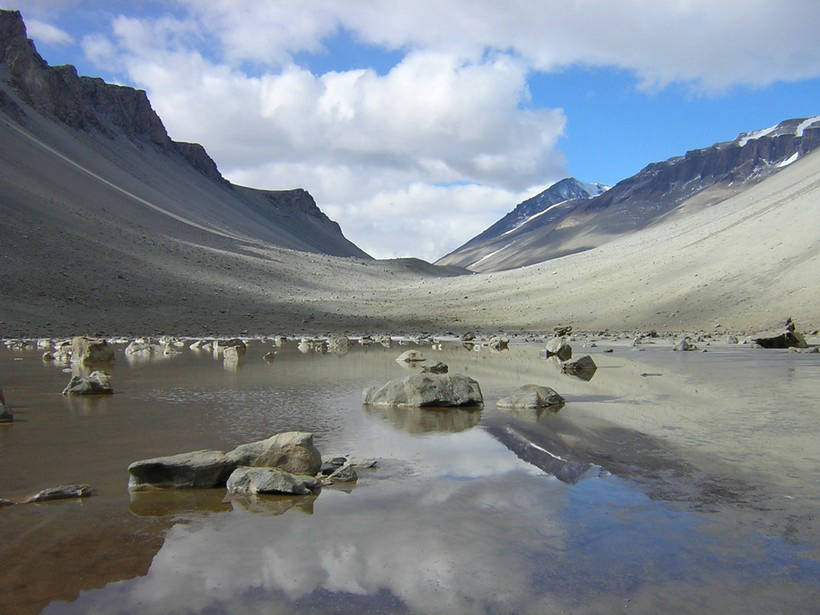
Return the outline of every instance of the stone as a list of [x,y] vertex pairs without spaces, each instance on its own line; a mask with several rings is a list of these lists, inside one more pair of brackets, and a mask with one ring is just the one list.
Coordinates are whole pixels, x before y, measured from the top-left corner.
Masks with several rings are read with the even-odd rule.
[[71,345],[72,351],[72,360],[78,363],[87,364],[108,363],[114,360],[114,348],[104,340],[90,338],[83,336],[72,337]]
[[109,375],[100,371],[94,371],[87,376],[73,376],[62,392],[63,395],[82,395],[109,394],[113,393]]
[[551,407],[557,410],[565,404],[563,397],[553,389],[549,387],[532,384],[528,384],[521,387],[511,395],[498,400],[496,406],[503,409],[534,409],[538,408]]
[[608,353],[613,353],[615,349],[609,348],[606,349],[601,352]]
[[236,461],[227,457],[222,451],[210,450],[200,450],[170,456],[160,457],[136,461],[129,465],[129,490],[136,490],[148,488],[210,488],[224,485],[227,479],[237,466]]
[[598,367],[589,355],[585,355],[575,360],[563,363],[560,370],[564,373],[575,376],[586,381],[591,380]]
[[254,466],[276,467],[294,474],[301,474],[314,475],[320,471],[322,461],[320,453],[313,443],[313,433],[299,431],[279,433],[267,439],[241,445],[227,453],[226,457],[237,466]]
[[190,350],[194,351],[198,351],[203,350],[203,345],[207,343],[206,342],[205,340],[198,340],[194,342],[189,346]]
[[125,347],[124,352],[126,356],[137,355],[149,355],[154,353],[154,346],[150,342],[134,340]]
[[726,335],[725,342],[729,345],[734,345],[738,344],[738,339],[736,336],[729,334],[730,335]]
[[421,372],[430,373],[448,373],[448,365],[440,361],[432,365],[423,367]]
[[483,397],[478,382],[471,378],[460,374],[441,374],[422,373],[410,375],[404,378],[392,380],[379,387],[370,387],[363,392],[363,404],[416,407],[427,407],[471,406],[483,404]]
[[567,343],[563,337],[554,337],[548,341],[545,348],[547,357],[556,356],[561,361],[566,361],[572,358],[572,347]]
[[491,349],[499,351],[503,350],[508,349],[509,342],[509,338],[502,336],[493,336],[488,340],[487,345]]
[[351,463],[345,463],[345,464],[337,468],[333,473],[329,475],[328,480],[334,482],[353,482],[358,480],[358,476]]
[[0,499],[0,507],[10,506],[16,504],[12,501],[7,499],[1,498]]
[[793,347],[798,348],[807,348],[808,346],[802,334],[796,331],[785,330],[784,332],[778,335],[763,337],[759,337],[753,338],[753,341],[764,348],[776,348],[780,349]]
[[408,363],[425,361],[426,359],[420,351],[414,350],[407,350],[399,355],[395,360],[400,363],[404,362]]
[[[14,421],[13,414],[9,408],[1,401],[0,402],[0,423],[9,423]],[[2,394],[0,392],[0,401],[2,398]]]
[[27,503],[32,502],[41,502],[62,499],[90,497],[93,493],[92,487],[86,484],[68,484],[42,490],[26,500]]
[[224,354],[227,349],[231,348],[235,349],[230,353],[237,357],[241,357],[245,355],[248,346],[240,339],[234,337],[233,339],[223,340],[217,340],[212,343],[212,348],[215,355]]
[[690,336],[685,336],[678,341],[673,347],[673,351],[694,351],[698,349],[696,345],[692,342]]
[[473,332],[466,332],[461,338],[462,342],[467,342],[475,340],[476,336]]
[[553,330],[554,337],[561,337],[568,336],[572,332],[573,328],[572,326],[556,326]]
[[312,476],[302,475],[295,475],[278,468],[260,467],[247,467],[243,466],[235,469],[227,479],[226,486],[228,493],[243,495],[270,494],[293,495],[310,495],[319,485],[318,481]]
[[344,354],[349,351],[350,339],[343,335],[333,335],[328,338],[327,345],[330,352],[338,354]]

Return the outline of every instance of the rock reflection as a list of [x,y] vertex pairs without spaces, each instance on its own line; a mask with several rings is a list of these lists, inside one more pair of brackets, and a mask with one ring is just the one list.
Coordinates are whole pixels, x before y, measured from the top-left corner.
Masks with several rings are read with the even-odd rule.
[[130,498],[130,511],[140,517],[158,517],[188,513],[203,512],[226,512],[232,509],[231,504],[225,501],[225,489],[161,489],[129,492]]
[[312,515],[314,511],[314,503],[319,495],[293,496],[261,495],[241,496],[235,495],[227,497],[224,501],[231,505],[233,510],[241,510],[253,513],[272,515],[281,515],[291,510],[297,512]]
[[362,408],[372,416],[376,416],[403,431],[416,434],[440,432],[460,432],[468,430],[478,425],[481,419],[481,407],[461,408],[456,407],[436,409],[432,408],[400,407],[367,405]]
[[112,406],[112,395],[97,394],[99,395],[70,395],[64,396],[64,402],[71,412],[77,415],[84,416],[103,414],[107,413]]

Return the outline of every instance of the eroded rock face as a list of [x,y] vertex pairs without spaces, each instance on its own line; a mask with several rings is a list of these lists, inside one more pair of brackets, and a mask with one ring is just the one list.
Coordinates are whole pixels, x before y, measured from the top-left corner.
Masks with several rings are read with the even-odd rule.
[[257,466],[277,467],[289,473],[314,475],[319,472],[321,465],[321,455],[313,442],[313,433],[297,431],[277,434],[267,439],[241,445],[229,452],[226,456],[237,466]]
[[72,337],[71,347],[72,353],[72,361],[84,364],[107,363],[115,360],[114,349],[106,340],[90,338],[83,336]]
[[364,390],[362,403],[376,405],[424,407],[473,406],[483,404],[483,397],[478,382],[471,378],[460,374],[443,374],[421,373],[390,381],[380,387],[372,387]]
[[572,358],[572,347],[567,343],[563,337],[554,337],[548,341],[546,345],[546,357],[557,356],[560,361],[566,361]]
[[309,495],[318,487],[319,483],[314,477],[305,475],[295,475],[277,468],[257,467],[238,467],[230,474],[226,484],[228,493],[245,495],[266,494],[299,495]]
[[40,502],[63,499],[88,497],[94,494],[91,486],[86,484],[68,484],[42,490],[33,496],[27,499],[26,502]]
[[224,485],[227,479],[237,466],[236,462],[225,455],[222,451],[210,450],[202,450],[185,453],[136,461],[129,465],[129,490],[135,490],[149,488],[209,488]]
[[565,404],[563,397],[553,389],[549,387],[532,384],[528,384],[521,387],[510,396],[502,398],[497,401],[497,407],[504,409],[533,409],[549,407],[557,410]]
[[62,395],[82,395],[109,394],[113,393],[109,375],[100,371],[95,371],[87,376],[73,376],[63,391]]

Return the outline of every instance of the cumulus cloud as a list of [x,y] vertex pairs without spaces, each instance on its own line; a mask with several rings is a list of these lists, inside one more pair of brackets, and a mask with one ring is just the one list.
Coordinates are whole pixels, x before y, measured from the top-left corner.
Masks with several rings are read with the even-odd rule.
[[[562,109],[531,106],[527,80],[532,71],[555,71],[572,65],[617,67],[636,74],[640,88],[655,90],[675,81],[698,91],[718,92],[738,84],[759,85],[820,75],[813,25],[820,20],[820,5],[812,0],[775,3],[762,0],[662,2],[644,0],[601,3],[580,0],[551,3],[471,1],[394,3],[386,0],[355,2],[280,0],[238,4],[229,0],[180,0],[176,17],[114,19],[111,34],[86,36],[82,42],[87,58],[107,68],[121,66],[125,78],[146,90],[174,139],[203,142],[229,180],[262,188],[305,187],[356,243],[376,256],[414,255],[434,260],[480,231],[521,200],[564,176],[564,158],[555,147],[567,121]],[[385,73],[366,68],[315,74],[294,62],[297,52],[321,53],[328,38],[341,32],[360,43],[399,51],[401,59]]]
[[48,44],[69,44],[74,42],[73,37],[65,31],[51,24],[35,19],[27,19],[26,26],[28,35],[36,41]]

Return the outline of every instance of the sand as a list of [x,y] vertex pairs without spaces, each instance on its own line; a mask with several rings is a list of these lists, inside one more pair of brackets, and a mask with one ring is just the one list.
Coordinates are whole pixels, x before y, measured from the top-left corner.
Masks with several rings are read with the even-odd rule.
[[48,149],[3,122],[0,155],[3,204],[0,216],[0,336],[54,336],[81,333],[116,335],[168,333],[180,335],[349,331],[548,331],[560,323],[587,330],[608,329],[711,330],[719,323],[724,330],[743,332],[774,328],[790,315],[804,331],[820,327],[817,287],[820,276],[820,151],[805,157],[770,178],[713,206],[681,208],[678,215],[592,250],[511,271],[457,276],[413,260],[380,261],[335,257],[278,247],[275,229],[260,233],[251,213],[231,210],[228,201],[220,201],[221,186],[168,163],[159,153],[135,148],[131,142],[77,133],[42,117],[25,128]]

